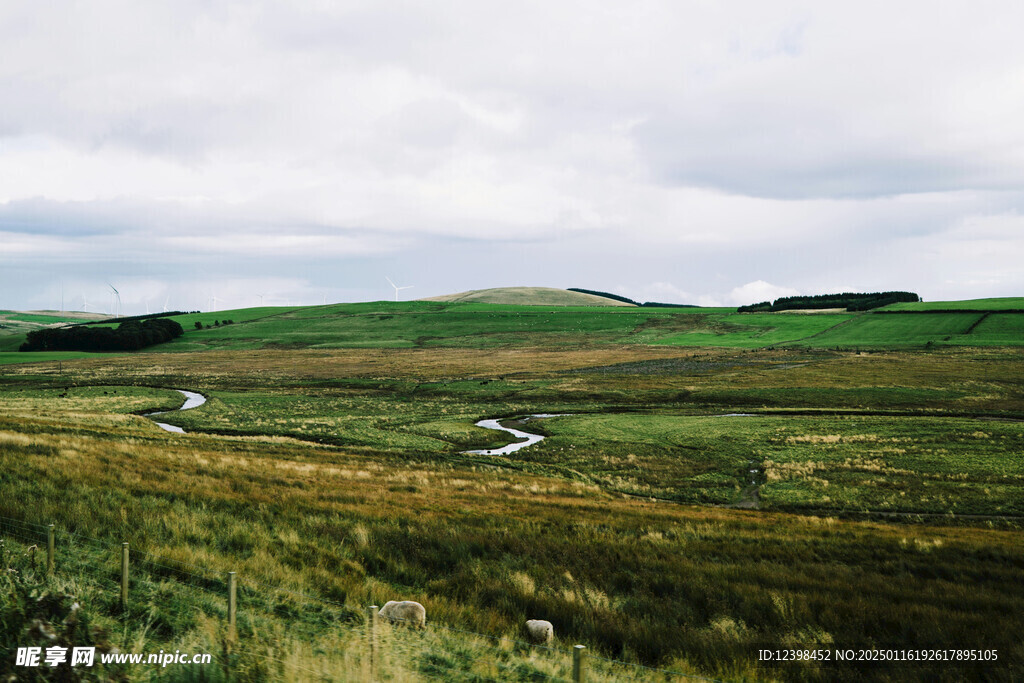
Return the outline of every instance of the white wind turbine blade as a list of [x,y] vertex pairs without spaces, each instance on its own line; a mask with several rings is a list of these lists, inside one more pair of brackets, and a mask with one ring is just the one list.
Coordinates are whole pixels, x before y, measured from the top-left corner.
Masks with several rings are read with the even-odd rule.
[[110,288],[115,295],[114,316],[117,317],[119,316],[121,309],[121,302],[119,292],[111,283],[107,283]]

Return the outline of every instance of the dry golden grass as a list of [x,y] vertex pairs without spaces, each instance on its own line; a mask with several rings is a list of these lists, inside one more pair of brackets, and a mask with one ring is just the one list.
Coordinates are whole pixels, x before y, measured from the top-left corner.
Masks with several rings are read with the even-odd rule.
[[[792,405],[793,387],[821,390],[822,401],[856,388],[871,407],[877,389],[921,392],[928,410],[1013,410],[1020,406],[1020,352],[859,355],[792,352],[715,352],[639,347],[576,350],[369,350],[220,352],[90,359],[65,363],[60,377],[52,365],[5,367],[0,396],[0,515],[58,526],[114,544],[125,540],[164,557],[327,598],[354,610],[398,597],[420,600],[437,622],[510,638],[526,617],[551,618],[564,645],[580,641],[605,654],[720,676],[751,676],[758,643],[850,644],[870,633],[906,647],[933,641],[998,645],[1008,658],[1024,655],[1018,637],[1024,605],[1017,581],[1022,560],[1019,530],[897,525],[666,504],[609,493],[570,472],[543,476],[405,449],[311,445],[290,436],[169,435],[129,412],[162,404],[176,394],[123,384],[204,389],[229,412],[238,408],[217,396],[229,392],[294,400],[296,424],[315,425],[313,394],[363,400],[359,386],[392,398],[397,390],[378,378],[408,383],[505,377],[520,406],[548,396],[579,397],[581,406],[631,401],[651,411],[694,391],[712,406],[737,396],[776,407]],[[838,434],[826,424],[778,436],[779,445],[796,449],[857,448],[857,454],[764,465],[767,479],[825,487],[822,469],[865,474],[870,485],[884,487],[887,477],[909,474],[886,463],[884,454],[907,445],[872,424]],[[450,429],[440,410],[467,412],[502,404],[466,401],[464,406],[443,404],[422,430]],[[594,458],[614,467],[647,467],[631,444],[618,455]],[[651,360],[634,374],[561,372]],[[973,447],[992,446],[1001,430],[973,428],[965,433]],[[305,656],[309,643],[299,637],[276,658]],[[339,641],[338,666],[361,666]],[[828,679],[828,671],[799,670],[793,678]],[[340,415],[337,426],[368,422],[371,417]],[[417,398],[398,395],[390,405],[416,406]],[[958,386],[965,396],[931,396]],[[500,676],[483,665],[480,676]]]

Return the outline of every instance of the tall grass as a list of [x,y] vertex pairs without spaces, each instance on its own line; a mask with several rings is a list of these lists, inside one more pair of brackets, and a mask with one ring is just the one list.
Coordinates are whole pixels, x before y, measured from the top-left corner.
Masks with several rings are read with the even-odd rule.
[[[1024,562],[1018,531],[892,526],[653,504],[617,498],[576,482],[487,469],[405,464],[334,449],[198,436],[167,440],[142,424],[111,422],[109,431],[94,431],[64,420],[43,420],[26,444],[10,438],[2,449],[3,488],[0,514],[38,523],[53,521],[75,533],[112,543],[126,540],[141,551],[218,571],[234,570],[251,582],[321,595],[353,612],[400,597],[425,603],[432,620],[499,637],[515,635],[525,618],[549,618],[563,643],[581,642],[606,655],[644,663],[722,674],[738,664],[754,668],[757,645],[766,643],[879,644],[918,647],[954,643],[999,648],[1011,662],[1021,651],[1014,634],[1024,602],[1017,579]],[[177,630],[174,604],[154,596],[155,622],[168,635]],[[287,601],[275,608],[296,622],[321,626],[314,614],[286,607]],[[20,421],[0,417],[0,431],[18,433]]]
[[[114,547],[122,541],[171,563],[240,573],[243,598],[277,616],[281,627],[242,622],[242,630],[285,665],[316,644],[312,634],[323,628],[345,629],[370,604],[401,598],[422,601],[432,621],[498,638],[515,638],[526,618],[552,620],[561,646],[581,642],[602,656],[720,677],[831,680],[867,675],[882,679],[962,677],[978,671],[937,664],[898,668],[765,667],[757,662],[757,649],[787,645],[997,648],[1001,659],[981,674],[996,679],[1021,676],[1024,552],[1018,525],[889,524],[657,503],[616,493],[597,469],[630,465],[629,448],[649,471],[633,478],[654,487],[658,475],[742,455],[745,441],[693,414],[734,405],[805,410],[828,408],[830,395],[847,410],[914,410],[920,422],[801,416],[780,433],[767,417],[746,435],[751,448],[772,449],[773,483],[814,489],[814,480],[859,467],[868,477],[904,477],[900,453],[870,454],[857,451],[907,446],[891,438],[916,438],[917,457],[944,447],[957,458],[936,454],[913,483],[931,487],[928,475],[1017,476],[1005,454],[1020,444],[1012,423],[993,423],[984,440],[949,415],[968,412],[1003,418],[1021,409],[1020,352],[1007,350],[871,355],[788,351],[741,354],[614,348],[559,351],[318,351],[152,355],[65,364],[63,376],[48,366],[8,369],[0,380],[0,515],[59,527]],[[536,457],[499,461],[457,454],[472,437],[471,418],[512,410],[562,406],[569,412],[620,411],[605,419],[581,415],[548,425],[553,435]],[[177,602],[171,576],[155,571],[153,585],[132,616],[130,632],[143,628],[152,611],[154,642],[215,642],[198,617],[218,620],[220,601]],[[200,426],[232,423],[247,434],[170,436],[131,413],[181,400],[171,392],[134,385],[193,388],[209,393],[211,402],[188,417]],[[672,449],[697,443],[665,430],[676,419],[706,431],[707,458],[679,457]],[[311,594],[339,605],[332,616],[267,588]],[[597,426],[579,458],[554,451],[574,444],[589,419]],[[251,678],[272,678],[286,670],[253,663]],[[443,655],[437,669],[470,659]],[[96,600],[97,615],[115,609],[102,598]],[[117,573],[113,567],[96,579],[109,585]],[[921,446],[934,425],[936,443]],[[322,432],[300,432],[322,420]]]

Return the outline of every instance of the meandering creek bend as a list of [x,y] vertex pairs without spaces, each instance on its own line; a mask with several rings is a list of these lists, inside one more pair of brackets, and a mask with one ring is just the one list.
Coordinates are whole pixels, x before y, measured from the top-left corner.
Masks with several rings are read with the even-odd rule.
[[[169,411],[160,411],[143,414],[145,417],[152,418],[155,416],[192,409],[202,405],[206,402],[207,398],[198,393],[185,390],[174,389],[184,396],[186,400],[182,406],[175,410]],[[185,433],[183,429],[179,427],[154,420],[155,424],[166,431],[176,433]]]
[[[541,435],[526,432],[501,425],[499,419],[485,419],[475,423],[478,427],[508,432],[517,438],[526,440],[512,443],[497,449],[487,449],[464,451],[468,454],[493,455],[506,455],[542,441],[545,437]],[[562,416],[570,414],[533,414],[517,419],[523,422],[534,419]],[[511,418],[501,418],[506,420]]]

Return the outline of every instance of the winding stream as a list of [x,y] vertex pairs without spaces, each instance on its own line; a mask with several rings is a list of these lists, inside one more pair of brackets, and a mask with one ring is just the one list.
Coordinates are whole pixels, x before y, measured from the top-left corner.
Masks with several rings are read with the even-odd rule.
[[[507,432],[518,438],[526,440],[512,443],[500,448],[464,451],[468,454],[493,455],[507,455],[521,449],[542,441],[545,437],[541,435],[526,432],[501,425],[499,419],[485,419],[474,423],[480,427]],[[519,419],[523,422],[534,419],[562,416],[570,414],[532,414]]]
[[[169,411],[160,411],[142,414],[149,418],[160,415],[192,409],[202,405],[206,402],[206,397],[198,393],[184,390],[175,389],[184,396],[186,400],[182,406],[175,410]],[[185,434],[184,430],[179,427],[154,420],[155,424],[168,432]]]

